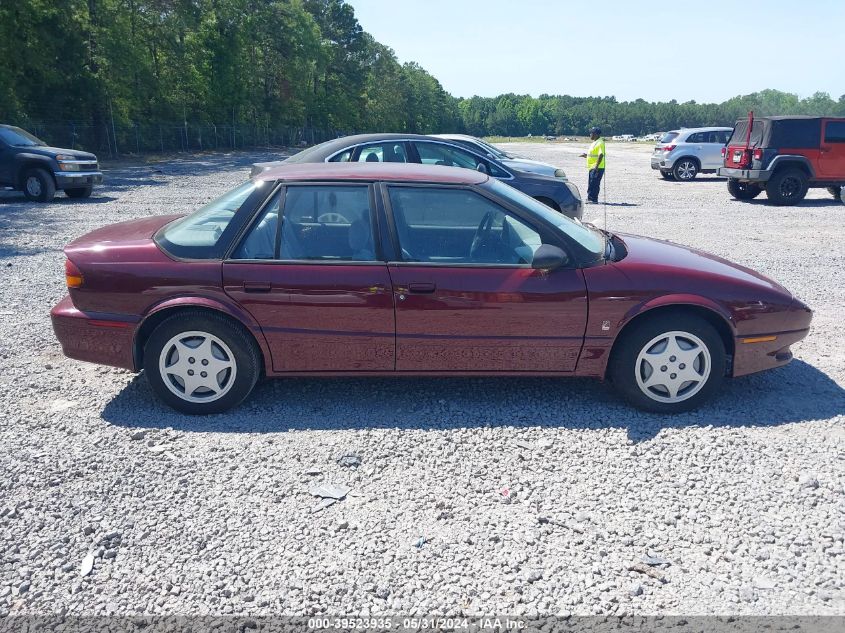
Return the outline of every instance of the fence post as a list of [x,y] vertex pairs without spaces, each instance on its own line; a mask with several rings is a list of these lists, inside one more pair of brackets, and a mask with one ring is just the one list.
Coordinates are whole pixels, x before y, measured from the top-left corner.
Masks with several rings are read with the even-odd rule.
[[163,132],[162,127],[160,123],[159,127],[160,135],[161,152],[164,153]]
[[139,125],[136,121],[134,124],[135,129],[136,143],[136,154],[140,154],[139,133]]

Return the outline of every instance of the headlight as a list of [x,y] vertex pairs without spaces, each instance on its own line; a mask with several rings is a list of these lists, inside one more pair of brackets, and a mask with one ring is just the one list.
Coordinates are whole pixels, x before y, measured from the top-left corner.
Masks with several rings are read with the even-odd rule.
[[566,177],[565,170],[559,168],[555,170],[554,175],[555,177],[565,179]]
[[576,185],[566,180],[565,184],[574,198],[580,202],[581,198],[580,193]]
[[66,163],[58,160],[60,170],[65,171],[80,171],[80,165],[77,163]]

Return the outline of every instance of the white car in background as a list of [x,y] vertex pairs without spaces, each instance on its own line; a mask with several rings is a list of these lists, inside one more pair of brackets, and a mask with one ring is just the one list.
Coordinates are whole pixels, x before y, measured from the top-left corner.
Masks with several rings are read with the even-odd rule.
[[659,171],[666,180],[691,181],[700,173],[715,173],[722,165],[722,149],[727,143],[733,131],[731,127],[703,127],[701,128],[685,128],[665,133],[655,147],[651,159],[651,168]]
[[460,134],[435,134],[430,136],[447,140],[464,146],[489,158],[494,159],[514,169],[541,175],[566,179],[564,170],[547,163],[531,160],[518,155],[508,153],[476,137]]

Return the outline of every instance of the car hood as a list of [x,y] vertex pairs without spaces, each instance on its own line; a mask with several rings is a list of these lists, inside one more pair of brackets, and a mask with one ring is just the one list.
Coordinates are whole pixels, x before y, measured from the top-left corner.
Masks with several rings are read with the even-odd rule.
[[538,161],[519,158],[503,159],[500,162],[506,166],[515,169],[531,173],[553,177],[558,169],[552,165]]
[[112,224],[99,228],[76,239],[66,246],[64,250],[67,255],[86,253],[101,253],[120,247],[149,244],[157,231],[162,227],[176,219],[182,217],[182,213],[178,215],[154,216]]
[[59,155],[72,156],[76,159],[81,160],[87,160],[96,161],[97,159],[93,153],[70,149],[47,146],[31,146],[33,147],[20,148],[24,153],[52,157]]
[[624,242],[627,253],[625,257],[614,264],[628,276],[646,274],[649,278],[658,275],[666,279],[676,280],[677,285],[684,288],[702,283],[717,282],[752,288],[756,291],[768,291],[775,295],[792,297],[791,293],[781,285],[756,271],[709,253],[690,247],[663,240],[622,233],[615,234]]

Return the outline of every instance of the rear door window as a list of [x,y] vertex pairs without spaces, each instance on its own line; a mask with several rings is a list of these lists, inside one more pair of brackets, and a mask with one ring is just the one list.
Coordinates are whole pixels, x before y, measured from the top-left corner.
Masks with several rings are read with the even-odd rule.
[[845,121],[828,121],[825,128],[825,143],[845,143]]
[[358,155],[357,162],[378,162],[405,163],[409,162],[407,156],[404,142],[384,142],[382,143],[372,144],[361,147]]

